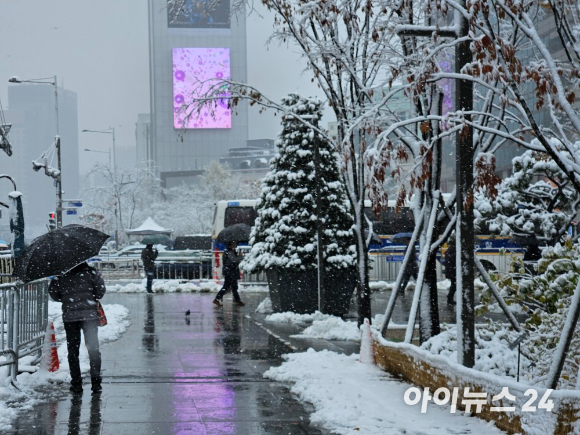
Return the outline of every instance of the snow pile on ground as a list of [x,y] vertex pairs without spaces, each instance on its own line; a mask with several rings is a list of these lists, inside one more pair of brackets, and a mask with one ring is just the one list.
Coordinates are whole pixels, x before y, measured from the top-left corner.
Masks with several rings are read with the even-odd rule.
[[378,281],[374,281],[369,283],[370,290],[377,291],[393,290],[395,282]]
[[[265,320],[268,322],[289,323],[312,323],[299,334],[291,336],[294,338],[313,338],[329,340],[352,341],[360,341],[361,334],[356,322],[352,321],[345,321],[338,317],[321,313],[317,311],[313,314],[298,314],[291,312],[277,313],[268,315]],[[377,314],[372,321],[371,328],[379,330],[385,315]]]
[[258,306],[255,311],[255,312],[265,314],[272,313],[272,303],[270,298],[266,297]]
[[[0,367],[0,402],[9,406],[0,406],[0,432],[10,429],[10,423],[16,416],[16,409],[20,412],[34,409],[35,405],[43,399],[43,393],[38,390],[47,389],[49,394],[59,394],[63,388],[47,387],[51,383],[69,382],[70,378],[67,357],[66,337],[62,320],[61,303],[49,301],[48,308],[49,320],[54,322],[55,332],[60,368],[57,372],[51,373],[44,370],[40,370],[34,373],[22,373],[16,379],[21,392],[9,385],[8,367]],[[130,323],[128,319],[130,313],[126,307],[116,304],[102,304],[108,320],[108,325],[99,328],[99,342],[102,344],[116,340],[125,332]],[[89,370],[89,361],[83,337],[82,339],[79,359],[82,372],[86,374]],[[19,359],[20,366],[27,366],[31,364],[34,357],[29,356]],[[43,351],[44,356],[50,355],[47,345]],[[48,364],[43,360],[42,365]]]
[[298,396],[301,401],[311,403],[316,410],[311,416],[311,422],[333,433],[342,434],[400,434],[409,433],[427,435],[438,435],[450,433],[465,433],[490,435],[503,434],[492,423],[466,416],[460,410],[451,415],[449,405],[438,406],[429,401],[426,412],[421,414],[421,404],[412,406],[405,403],[403,398],[406,390],[411,386],[392,377],[374,365],[362,364],[358,362],[359,356],[355,354],[348,356],[325,350],[318,352],[310,348],[307,352],[285,355],[286,361],[279,367],[270,368],[263,376],[278,381],[292,383],[291,391]]
[[[161,293],[182,292],[217,292],[221,288],[221,284],[216,284],[215,281],[196,281],[170,280],[153,280],[153,291]],[[144,279],[139,283],[130,283],[123,285],[119,284],[107,285],[107,291],[117,293],[142,293],[146,292],[146,279]]]
[[[154,292],[161,293],[186,292],[218,292],[224,283],[217,283],[212,280],[193,281],[175,280],[154,280],[152,288]],[[107,284],[107,291],[115,293],[146,293],[146,278],[139,283],[115,284]],[[239,292],[268,292],[268,286],[252,285],[244,285],[240,283],[239,288]]]
[[361,332],[357,326],[356,322],[345,321],[338,317],[329,316],[329,319],[314,321],[312,325],[303,330],[300,334],[291,336],[297,338],[314,338],[330,340],[359,341],[361,336]]
[[[517,349],[513,350],[509,350],[509,343],[515,340],[517,333],[512,333],[505,329],[500,329],[496,331],[485,328],[475,328],[476,345],[475,354],[475,369],[485,373],[491,373],[500,376],[506,376],[516,378],[518,365],[517,359],[518,355]],[[455,362],[457,359],[457,328],[453,326],[427,341],[420,347],[434,354],[444,356]],[[521,367],[528,367],[529,361],[521,354]]]
[[334,316],[328,315],[317,311],[312,314],[299,314],[292,312],[288,312],[276,313],[268,315],[265,320],[268,322],[283,323],[307,323],[312,322],[316,320],[325,320]]

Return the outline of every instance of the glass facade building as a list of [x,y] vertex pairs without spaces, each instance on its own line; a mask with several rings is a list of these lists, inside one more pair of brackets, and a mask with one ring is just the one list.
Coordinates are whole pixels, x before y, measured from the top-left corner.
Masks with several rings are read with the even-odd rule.
[[[167,0],[149,0],[149,31],[151,116],[148,146],[149,150],[141,153],[154,161],[159,177],[167,188],[183,183],[192,183],[210,161],[217,160],[231,148],[245,147],[248,136],[248,121],[247,104],[243,102],[230,111],[226,99],[216,102],[221,110],[219,116],[231,117],[231,121],[205,123],[199,128],[194,121],[187,123],[177,117],[180,107],[187,111],[186,104],[192,100],[191,92],[201,89],[201,83],[209,77],[225,78],[229,75],[233,81],[245,82],[247,78],[246,49],[246,23],[244,14],[230,16],[230,3],[226,0],[215,2],[199,2],[185,1],[183,10],[175,11],[167,4]],[[216,111],[209,110],[199,116],[218,116]],[[203,9],[210,4],[211,10]]]

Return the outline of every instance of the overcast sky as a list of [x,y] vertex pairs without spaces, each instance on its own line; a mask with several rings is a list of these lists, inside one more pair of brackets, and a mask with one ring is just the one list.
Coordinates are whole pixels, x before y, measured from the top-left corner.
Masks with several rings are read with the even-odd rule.
[[[5,110],[8,105],[7,93],[8,79],[16,75],[23,79],[57,76],[60,85],[77,93],[79,129],[102,129],[110,126],[116,128],[117,146],[135,145],[134,131],[138,113],[149,113],[149,82],[147,8],[147,0],[108,0],[90,1],[68,0],[28,0],[5,3],[0,18],[0,100]],[[318,92],[309,77],[302,75],[303,65],[294,50],[277,46],[266,47],[266,41],[272,30],[273,19],[265,14],[263,19],[254,14],[247,19],[248,38],[248,83],[259,84],[264,94],[278,99],[292,91],[312,96]],[[250,138],[274,138],[280,129],[279,118],[272,115],[260,115],[253,109],[250,113]],[[111,144],[110,135],[80,133],[79,138],[79,149],[90,148],[106,151]],[[106,164],[107,154],[80,152],[82,174],[86,172],[96,159]]]

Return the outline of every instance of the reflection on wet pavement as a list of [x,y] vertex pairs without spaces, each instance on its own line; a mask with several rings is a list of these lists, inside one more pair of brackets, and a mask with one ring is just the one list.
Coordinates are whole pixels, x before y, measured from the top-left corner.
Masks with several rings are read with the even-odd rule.
[[118,303],[130,309],[131,326],[119,340],[102,346],[103,366],[103,393],[91,397],[90,381],[85,380],[85,392],[79,395],[68,394],[68,385],[51,385],[52,390],[62,390],[57,396],[46,394],[47,402],[20,416],[9,434],[88,434],[92,435],[103,434],[321,434],[327,432],[309,426],[308,410],[294,398],[286,386],[263,378],[263,371],[282,362],[281,355],[293,351],[268,333],[253,318],[255,307],[266,297],[265,293],[245,294],[246,307],[234,307],[227,301],[222,309],[212,305],[213,294],[107,294],[103,303]]

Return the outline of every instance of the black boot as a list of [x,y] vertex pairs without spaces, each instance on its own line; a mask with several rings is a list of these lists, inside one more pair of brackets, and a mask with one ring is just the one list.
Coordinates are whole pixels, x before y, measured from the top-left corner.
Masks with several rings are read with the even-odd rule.
[[75,394],[82,394],[83,390],[83,388],[82,383],[71,383],[69,390],[71,392]]
[[102,390],[102,384],[101,386],[102,381],[100,377],[98,378],[96,378],[92,379],[92,392],[95,393],[100,393]]

